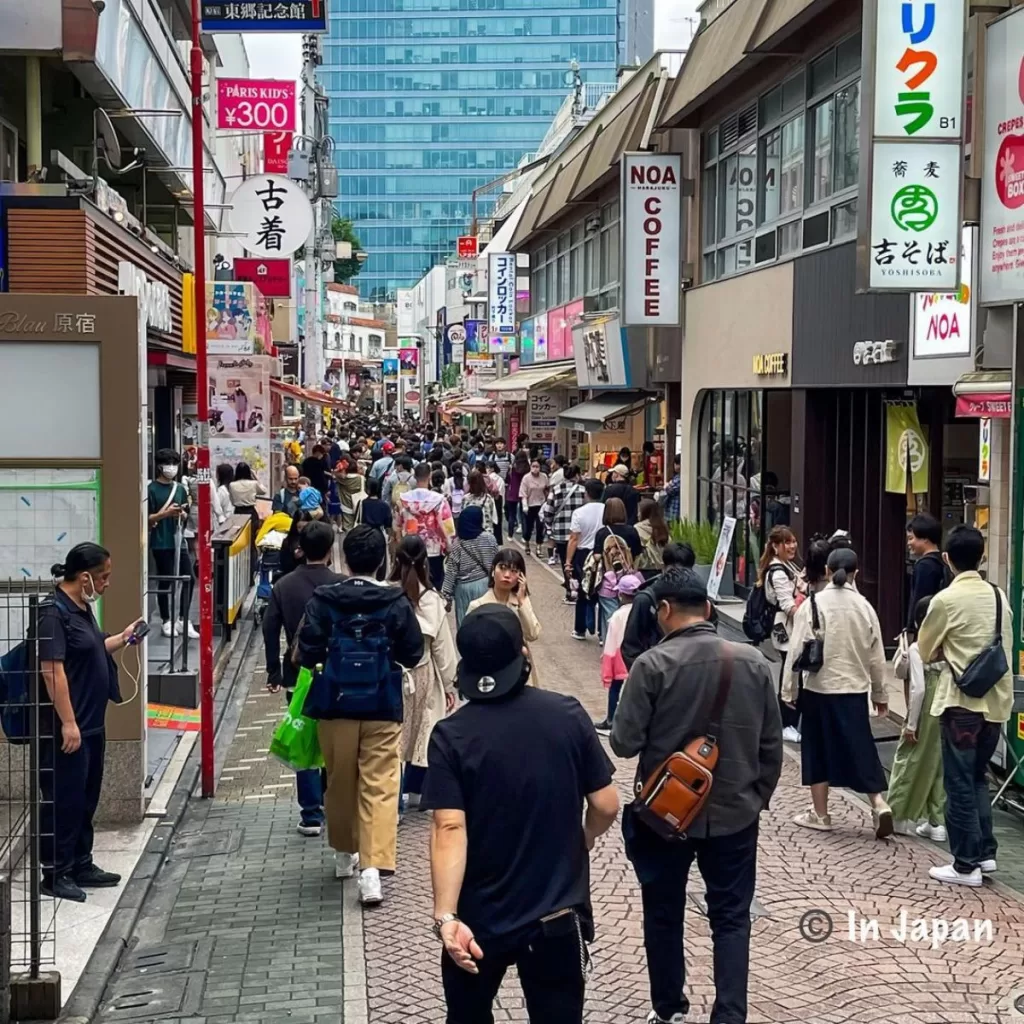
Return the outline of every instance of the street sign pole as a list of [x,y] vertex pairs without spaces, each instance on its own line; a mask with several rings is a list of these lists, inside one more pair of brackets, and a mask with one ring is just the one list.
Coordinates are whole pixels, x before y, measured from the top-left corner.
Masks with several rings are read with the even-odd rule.
[[215,789],[214,740],[213,621],[210,458],[209,441],[209,397],[206,328],[206,294],[204,186],[204,152],[202,92],[203,80],[203,57],[200,43],[201,21],[200,0],[192,0],[192,26],[191,69],[194,263],[197,397],[198,401],[198,477],[200,482],[198,508],[198,577],[200,601],[199,681],[201,721],[201,778],[203,798],[213,798]]

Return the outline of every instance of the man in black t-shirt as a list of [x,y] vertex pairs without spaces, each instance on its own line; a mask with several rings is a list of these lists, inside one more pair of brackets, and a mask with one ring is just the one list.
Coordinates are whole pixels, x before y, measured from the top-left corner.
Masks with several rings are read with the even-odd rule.
[[949,575],[939,549],[942,539],[941,525],[932,515],[918,514],[911,518],[906,527],[908,552],[916,560],[913,565],[911,588],[905,628],[909,634],[916,634],[916,609],[918,604],[924,597],[932,597],[949,583]]
[[506,607],[491,604],[468,615],[458,633],[460,691],[469,703],[433,727],[422,806],[433,810],[431,860],[434,895],[434,932],[443,941],[442,968],[448,1024],[470,1024],[491,1019],[491,1006],[508,967],[516,965],[531,1021],[537,1024],[580,1024],[583,1015],[586,944],[593,936],[588,852],[615,819],[620,801],[612,779],[613,768],[583,707],[573,698],[527,686],[530,667],[518,617]]

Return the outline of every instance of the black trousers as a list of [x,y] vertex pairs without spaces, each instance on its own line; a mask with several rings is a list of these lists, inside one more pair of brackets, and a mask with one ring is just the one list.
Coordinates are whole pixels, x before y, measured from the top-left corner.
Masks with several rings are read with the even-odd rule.
[[[182,548],[179,559],[177,575],[190,577],[177,584],[179,609],[178,618],[188,620],[192,594],[192,566],[190,557],[186,549]],[[175,576],[174,549],[152,551],[158,576]],[[158,606],[162,622],[169,622],[172,618],[170,606],[172,585],[172,580],[163,580],[158,583]]]
[[529,506],[526,512],[523,533],[524,542],[529,543],[534,534],[535,529],[538,548],[543,543],[544,537],[544,525],[539,517],[542,506]]
[[559,571],[563,577],[563,587],[567,595],[571,594],[571,589],[569,585],[569,574],[566,573],[565,568],[567,553],[568,541],[563,542],[555,542],[555,549],[559,565]]
[[590,549],[576,549],[573,560],[573,576],[580,585],[578,589],[575,607],[574,626],[575,632],[582,634],[586,633],[589,627],[590,633],[594,632],[594,619],[595,615],[594,602],[589,601],[584,597],[582,589],[582,573],[584,564],[590,553]]
[[447,954],[442,953],[442,978],[447,1006],[447,1024],[494,1024],[492,1004],[508,968],[516,965],[530,1023],[535,1024],[582,1024],[585,991],[578,934],[573,930],[570,934],[555,936],[538,936],[507,951],[489,955],[485,944],[483,960],[478,961],[479,974],[474,975],[459,969]]
[[494,494],[493,499],[495,504],[496,518],[493,531],[495,536],[496,541],[500,548],[503,544],[503,517],[504,499],[500,496]]
[[445,555],[438,555],[436,556],[428,556],[428,572],[431,584],[434,590],[440,593],[444,579],[444,573]]
[[41,739],[39,752],[40,764],[39,782],[42,796],[41,819],[41,861],[45,878],[73,874],[91,864],[94,837],[93,818],[99,801],[103,778],[105,741],[105,732],[83,736],[78,750],[71,754],[62,753],[59,724],[55,738],[48,735]]
[[758,821],[732,835],[668,843],[634,819],[623,823],[627,836],[627,851],[641,883],[644,933],[652,1006],[659,1016],[668,1021],[675,1014],[687,1014],[690,1004],[684,992],[685,972],[683,939],[687,881],[695,859],[706,887],[708,916],[713,938],[713,965],[716,996],[710,1017],[711,1024],[746,1024],[751,924],[749,910],[755,892]]
[[792,708],[782,702],[782,688],[789,659],[790,651],[780,651],[782,659],[779,676],[778,693],[779,705],[783,728],[792,727],[799,728],[801,713],[801,704],[800,699],[802,692],[802,678],[797,692],[796,707]]

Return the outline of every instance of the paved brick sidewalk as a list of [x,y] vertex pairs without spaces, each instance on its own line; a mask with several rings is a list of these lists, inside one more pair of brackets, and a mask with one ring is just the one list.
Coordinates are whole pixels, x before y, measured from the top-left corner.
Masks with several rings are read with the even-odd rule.
[[[757,898],[762,915],[755,921],[751,965],[750,1022],[778,1022],[924,1024],[1000,1024],[1024,1019],[1012,1010],[1013,997],[1024,994],[1024,906],[1015,894],[990,886],[980,890],[952,890],[927,880],[927,868],[945,855],[909,839],[879,843],[870,834],[869,817],[863,806],[834,797],[832,810],[839,827],[831,834],[810,833],[792,826],[790,818],[808,803],[795,763],[787,761],[781,786],[762,824]],[[370,1024],[433,1024],[444,1020],[436,943],[429,935],[428,814],[410,814],[400,829],[399,874],[387,884],[388,903],[363,915]],[[590,1024],[638,1024],[649,1009],[643,954],[639,893],[616,827],[599,843],[591,862],[598,935],[595,973],[589,991],[587,1019]],[[605,693],[599,682],[597,641],[579,642],[569,639],[571,608],[561,604],[559,587],[542,567],[529,560],[529,582],[545,632],[533,649],[543,665],[545,681],[577,696],[595,717],[603,717]],[[692,1021],[707,1021],[713,997],[710,932],[698,906],[704,889],[694,872],[686,941]],[[995,937],[977,944],[947,943],[934,950],[925,944],[901,944],[889,935],[904,908],[912,918],[992,920]],[[801,917],[814,910],[831,915],[836,931],[818,945],[800,937]],[[853,942],[846,937],[847,913],[879,920],[879,941]],[[495,1016],[500,1020],[527,1019],[517,984],[505,984]],[[618,782],[626,788],[632,780],[632,765],[618,761]]]

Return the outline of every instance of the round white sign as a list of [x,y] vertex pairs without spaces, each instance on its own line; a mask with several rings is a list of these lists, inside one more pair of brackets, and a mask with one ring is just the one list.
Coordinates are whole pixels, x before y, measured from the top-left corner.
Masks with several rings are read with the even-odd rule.
[[466,340],[466,332],[463,326],[459,325],[451,325],[448,329],[448,334],[449,342],[453,344],[464,344]]
[[299,184],[283,176],[263,174],[249,178],[237,188],[231,198],[231,207],[228,218],[231,230],[243,235],[241,242],[246,250],[259,257],[289,256],[305,244],[313,224],[313,212],[309,200]]

